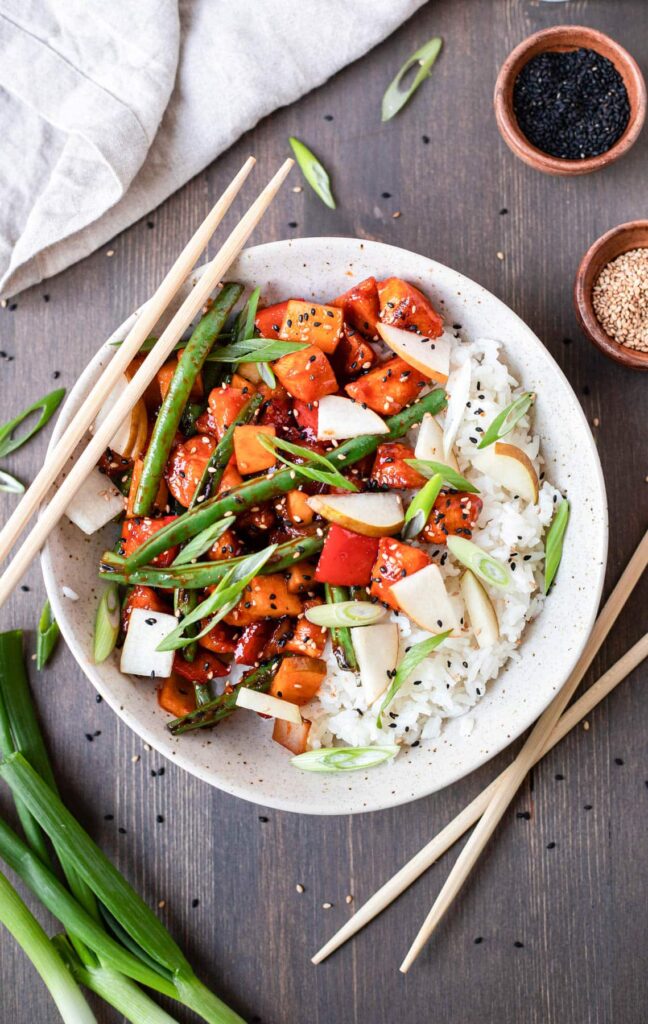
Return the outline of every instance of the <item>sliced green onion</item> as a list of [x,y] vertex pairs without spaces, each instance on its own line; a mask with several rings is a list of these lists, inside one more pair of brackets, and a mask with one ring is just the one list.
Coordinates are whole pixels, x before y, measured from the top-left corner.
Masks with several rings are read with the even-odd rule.
[[477,447],[482,449],[491,445],[499,440],[511,431],[533,404],[536,396],[534,392],[525,392],[496,416],[487,429]]
[[256,365],[260,375],[265,384],[271,389],[274,390],[277,384],[276,377],[272,368],[268,362],[261,361],[257,361]]
[[274,361],[284,356],[304,349],[308,347],[307,343],[283,341],[261,338],[252,338],[214,350],[207,358],[205,362],[214,363],[228,363],[255,362],[262,364]]
[[350,600],[338,603],[318,605],[306,610],[305,615],[306,619],[314,624],[329,628],[342,627],[354,627],[373,624],[383,618],[387,611],[384,607],[365,601],[354,601]]
[[25,492],[25,485],[15,477],[4,470],[0,470],[0,491],[8,493],[21,494]]
[[545,539],[545,570],[544,591],[547,595],[558,570],[562,557],[564,538],[570,515],[570,504],[568,500],[563,499],[556,511]]
[[75,980],[41,926],[3,874],[0,874],[0,920],[11,933],[35,967],[48,989],[65,1024],[97,1024],[96,1019]]
[[404,526],[401,531],[402,539],[412,539],[419,534],[427,522],[434,505],[443,485],[443,478],[441,474],[435,474],[417,493],[406,510]]
[[332,209],[337,208],[331,191],[329,175],[323,166],[307,146],[295,137],[290,137],[289,141],[298,164],[307,182],[325,205]]
[[[168,651],[180,649],[199,639],[208,632],[237,604],[244,589],[259,572],[272,556],[277,548],[277,544],[272,544],[261,551],[244,558],[229,570],[221,579],[212,593],[183,618],[178,627],[165,637],[157,647],[157,651]],[[210,619],[200,632],[189,636],[185,635],[188,627],[206,618]]]
[[173,561],[174,566],[189,564],[197,559],[213,546],[213,544],[235,523],[235,516],[230,516],[218,521],[204,530],[189,541]]
[[449,630],[412,645],[406,652],[393,678],[380,708],[376,723],[378,728],[382,728],[382,715],[407,679],[420,663],[424,660],[450,636],[452,630]]
[[443,463],[432,460],[416,459],[405,459],[406,463],[418,471],[420,474],[429,478],[437,474],[442,475],[443,481],[455,489],[465,491],[471,493],[480,493],[477,487],[451,467]]
[[[442,48],[442,39],[438,37],[433,37],[411,55],[402,66],[397,74],[388,87],[382,99],[382,121],[384,122],[390,119],[402,109],[425,79],[430,76],[430,71]],[[417,63],[419,68],[410,85],[407,89],[401,89],[400,84],[404,77]]]
[[[55,390],[31,404],[13,419],[0,428],[0,457],[4,457],[19,448],[44,427],[56,411],[65,394],[65,388]],[[34,425],[23,433],[15,436],[16,429],[33,414],[40,411],[40,416]]]
[[49,601],[46,601],[41,614],[38,625],[37,636],[36,666],[38,670],[42,670],[45,666],[54,650],[60,635],[60,628],[52,615]]
[[120,606],[119,589],[117,584],[111,583],[105,588],[99,602],[95,619],[93,645],[93,655],[95,663],[100,663],[106,660],[115,647],[119,633],[120,625]]
[[509,569],[505,564],[488,554],[471,541],[455,535],[447,537],[447,546],[451,553],[463,564],[472,571],[484,582],[500,589],[506,589],[512,584],[512,578]]
[[[257,437],[258,442],[268,451],[273,453],[281,462],[296,473],[314,481],[356,492],[358,487],[340,473],[332,461],[316,452],[302,446],[293,444],[277,437],[260,433]],[[306,465],[295,464],[281,455],[279,451],[285,451],[305,460]],[[323,466],[321,470],[314,468],[313,463]]]
[[302,770],[313,772],[345,772],[363,770],[377,766],[391,759],[398,753],[399,747],[395,745],[383,745],[385,746],[325,748],[309,751],[291,758],[291,764]]

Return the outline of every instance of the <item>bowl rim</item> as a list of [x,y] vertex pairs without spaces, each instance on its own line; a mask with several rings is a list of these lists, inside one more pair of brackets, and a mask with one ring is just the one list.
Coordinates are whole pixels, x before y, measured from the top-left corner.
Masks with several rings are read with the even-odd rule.
[[[510,53],[501,66],[497,76],[494,92],[494,106],[497,125],[504,140],[514,154],[531,166],[546,173],[557,175],[580,175],[600,169],[614,162],[627,153],[637,140],[645,121],[647,97],[646,84],[640,67],[627,49],[606,33],[588,26],[576,25],[559,25],[539,30],[522,40]],[[566,33],[578,33],[580,42],[575,42],[573,48],[582,45],[595,50],[602,42],[614,52],[616,69],[625,72],[624,77],[633,79],[637,92],[637,100],[631,106],[629,120],[623,133],[610,149],[601,154],[581,160],[568,160],[552,156],[533,145],[523,133],[509,105],[515,81],[521,69],[530,57],[529,52],[539,44],[538,53],[562,42]]]
[[[593,279],[590,287],[586,289],[586,278],[589,270],[603,248],[614,238],[619,238],[638,228],[645,228],[647,240],[645,246],[634,246],[638,248],[648,248],[648,218],[625,222],[610,229],[594,241],[585,252],[578,266],[574,281],[573,296],[575,309],[581,328],[590,341],[606,355],[625,367],[640,371],[648,371],[648,352],[631,349],[612,338],[604,329],[597,318],[593,308],[592,297]],[[629,249],[620,249],[611,259],[615,259]]]
[[[368,795],[362,805],[341,808],[322,806],[305,810],[295,805],[295,800],[278,795],[258,794],[247,784],[214,778],[214,768],[206,768],[190,753],[184,753],[181,745],[173,746],[160,740],[151,727],[120,701],[103,679],[98,667],[89,659],[66,613],[65,602],[54,572],[50,541],[41,552],[41,562],[46,591],[67,645],[84,674],[109,705],[133,732],[163,756],[201,780],[229,794],[259,805],[293,813],[329,816],[355,814],[384,810],[420,799],[452,784],[481,767],[508,746],[536,721],[560,690],[578,662],[596,619],[605,578],[609,534],[606,489],[598,452],[585,415],[565,374],[538,337],[514,311],[495,295],[454,269],[420,254],[381,242],[345,236],[318,236],[269,242],[243,250],[239,259],[252,251],[275,260],[287,248],[311,244],[339,246],[348,256],[348,247],[357,246],[365,250],[375,247],[382,252],[389,249],[395,262],[399,255],[423,261],[428,272],[438,268],[456,275],[458,285],[465,281],[477,288],[505,312],[508,318],[515,318],[543,352],[572,395],[574,412],[583,426],[595,473],[601,518],[600,527],[600,563],[590,596],[594,598],[582,637],[566,658],[560,672],[561,684],[548,691],[540,706],[522,713],[509,732],[503,724],[500,738],[473,758],[468,766],[462,764],[440,784],[433,779],[414,794],[392,791],[393,795],[376,799]],[[129,330],[138,314],[137,310],[115,330],[90,361],[67,397],[50,440],[50,447],[55,444],[64,428],[66,406],[78,399],[90,385],[108,345]],[[205,264],[187,277],[194,280],[205,270]]]

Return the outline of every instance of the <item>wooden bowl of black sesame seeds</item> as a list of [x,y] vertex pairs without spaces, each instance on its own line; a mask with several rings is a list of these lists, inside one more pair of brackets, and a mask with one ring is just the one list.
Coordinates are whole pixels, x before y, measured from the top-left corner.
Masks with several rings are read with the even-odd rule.
[[555,175],[580,175],[608,166],[626,153],[638,138],[646,116],[646,85],[640,69],[630,54],[612,38],[596,30],[581,26],[557,26],[533,34],[517,46],[503,64],[496,82],[494,98],[496,121],[504,141],[519,158],[536,169]]
[[614,228],[599,238],[586,252],[579,266],[574,283],[574,300],[577,317],[584,333],[604,354],[625,366],[637,370],[648,370],[648,220],[635,220]]

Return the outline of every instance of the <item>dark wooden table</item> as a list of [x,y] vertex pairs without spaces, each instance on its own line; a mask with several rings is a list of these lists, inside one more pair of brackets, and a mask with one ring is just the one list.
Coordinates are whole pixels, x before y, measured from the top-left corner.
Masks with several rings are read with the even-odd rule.
[[[308,958],[352,912],[344,897],[362,901],[509,763],[512,749],[449,790],[401,808],[352,818],[322,819],[278,813],[221,794],[166,763],[163,777],[153,775],[163,763],[101,703],[67,651],[60,649],[50,669],[32,679],[61,784],[70,806],[151,904],[164,900],[163,918],[209,980],[249,1021],[277,1024],[414,1024],[436,1020],[461,1024],[642,1024],[648,1019],[646,826],[648,801],[647,712],[641,689],[641,669],[549,755],[526,782],[460,900],[408,977],[399,974],[398,965],[458,851],[449,855],[352,943],[317,969]],[[561,21],[588,24],[614,34],[648,71],[648,6],[639,0],[554,4],[512,0],[431,2],[388,41],[305,99],[268,119],[155,212],[84,262],[16,298],[16,308],[0,311],[2,420],[59,382],[70,388],[99,344],[150,292],[177,251],[249,151],[258,158],[261,182],[287,153],[287,136],[296,133],[320,153],[331,171],[339,206],[331,213],[309,191],[284,190],[255,234],[255,240],[333,234],[372,237],[430,255],[481,282],[513,307],[541,337],[568,376],[598,439],[610,504],[609,590],[633,551],[648,521],[646,379],[606,360],[579,334],[572,309],[570,288],[581,253],[605,229],[645,214],[648,130],[623,162],[597,175],[572,180],[541,176],[513,158],[497,134],[490,103],[497,69],[511,48],[532,31]],[[1,1020],[17,1023],[55,1021],[55,1009],[27,961],[4,932],[0,937]],[[446,46],[432,77],[400,117],[383,127],[378,103],[386,84],[408,54],[436,32]],[[643,583],[596,661],[590,682],[625,651],[645,630],[648,587]],[[3,628],[22,626],[32,635],[44,595],[40,570],[36,564],[2,615]],[[7,464],[29,480],[40,464],[47,439],[42,436]],[[570,535],[574,544],[588,523],[577,519]],[[118,1017],[100,1009],[102,1023]]]

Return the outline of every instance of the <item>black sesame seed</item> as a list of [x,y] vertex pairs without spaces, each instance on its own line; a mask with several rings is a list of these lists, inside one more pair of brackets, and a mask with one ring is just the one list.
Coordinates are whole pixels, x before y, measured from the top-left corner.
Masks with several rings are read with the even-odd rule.
[[563,781],[565,777],[564,776],[563,774],[557,773],[555,776],[555,780],[559,781]]
[[517,812],[516,817],[519,819],[526,820],[530,820],[531,818],[531,813],[528,811],[519,811],[521,812]]
[[555,848],[556,847],[556,843],[553,841],[552,841],[547,844],[546,848],[550,850]]
[[265,816],[261,816],[261,814],[258,818],[259,822],[263,823],[267,823],[269,820],[269,818]]
[[158,823],[162,823],[164,822],[164,818],[163,815],[159,814],[156,817],[156,822]]
[[191,902],[191,907],[195,909],[195,908],[199,906],[200,901],[196,898],[193,898]]
[[614,760],[615,764],[621,767],[624,763],[623,759],[617,756]]
[[121,834],[126,834],[127,832],[126,828],[120,827],[119,826],[118,831]]
[[104,815],[104,820],[109,821],[115,820],[114,819],[114,815],[109,813]]
[[474,939],[474,944],[480,944],[484,941],[482,936],[479,936]]
[[513,944],[515,948],[523,948],[524,946],[524,944],[518,940],[516,940]]

